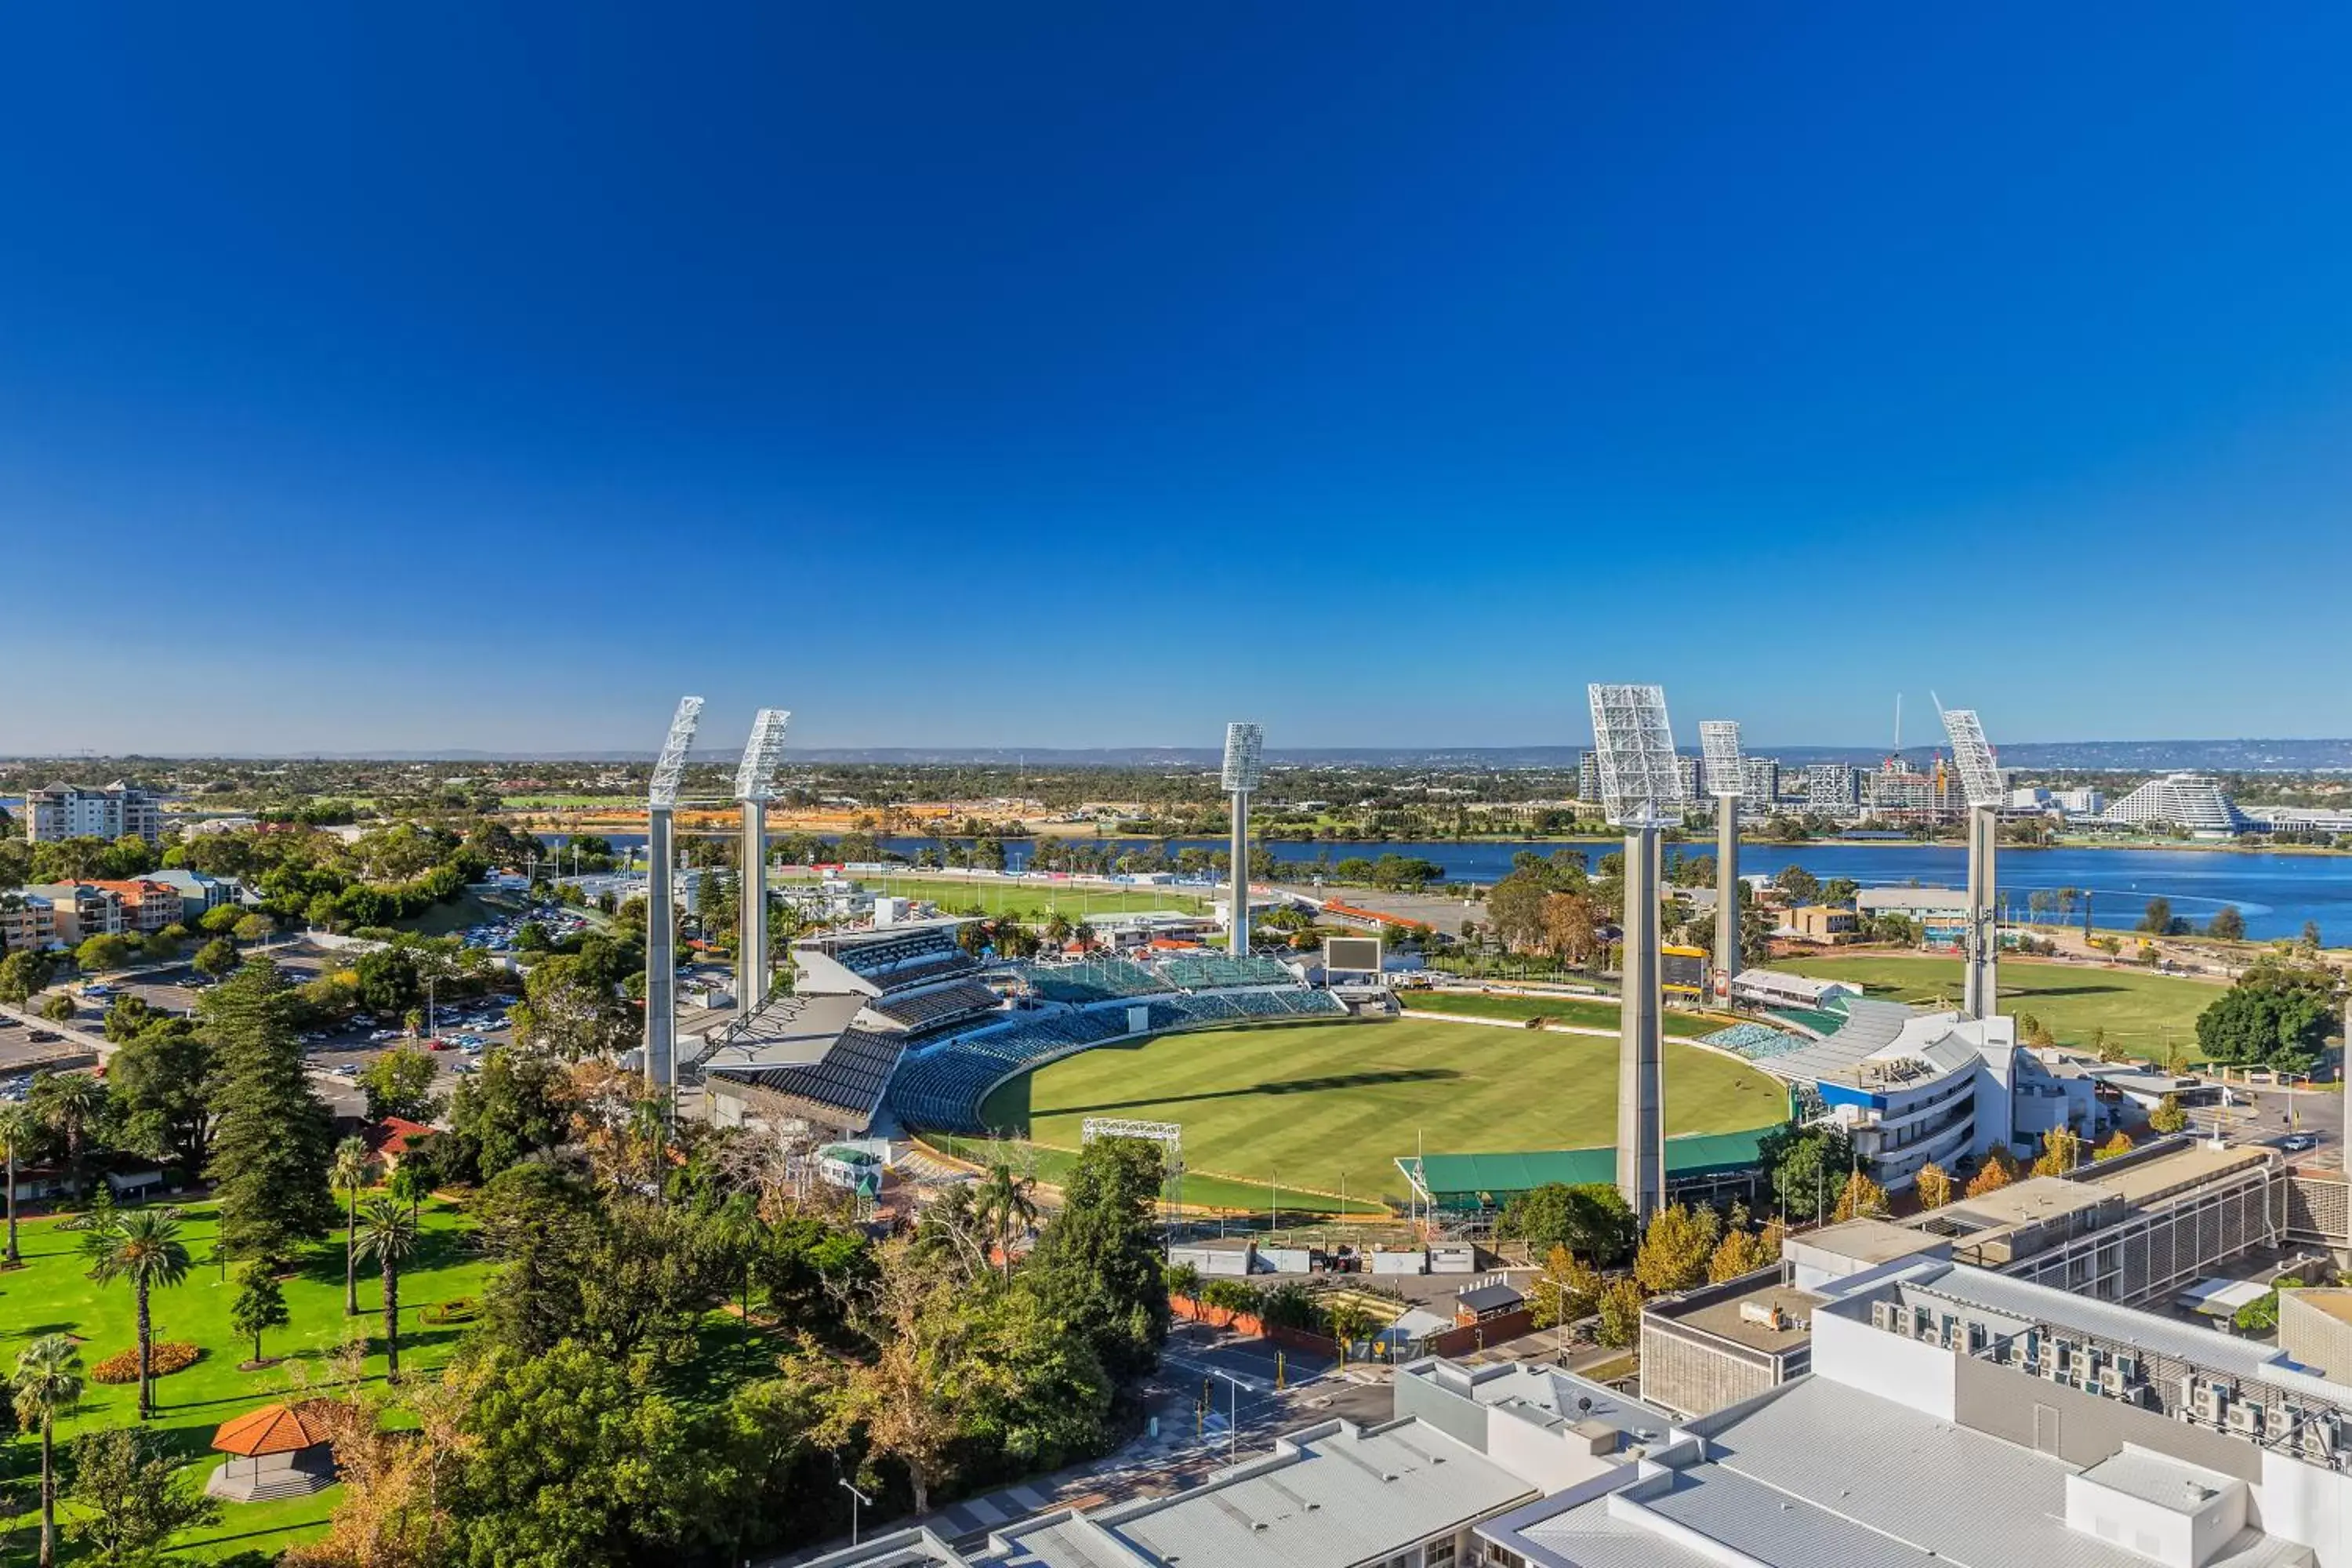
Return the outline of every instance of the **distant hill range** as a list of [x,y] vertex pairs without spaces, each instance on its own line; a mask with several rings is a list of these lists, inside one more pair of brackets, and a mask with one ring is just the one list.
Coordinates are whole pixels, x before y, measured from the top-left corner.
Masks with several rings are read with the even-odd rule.
[[[2002,765],[2033,770],[2137,773],[2173,771],[2299,773],[2352,769],[2352,739],[2247,739],[2021,742],[1997,748]],[[788,758],[803,763],[989,764],[1047,769],[1076,767],[1214,768],[1222,761],[1219,749],[1206,747],[1008,748],[884,747],[877,748],[791,748]],[[1265,752],[1269,763],[1334,767],[1401,767],[1566,770],[1577,766],[1583,746],[1272,748]],[[652,751],[495,752],[474,749],[282,753],[248,760],[493,763],[649,763]],[[1888,754],[1880,747],[1751,744],[1750,753],[1776,758],[1785,766],[1830,762],[1874,767]],[[706,748],[694,752],[697,763],[730,763],[739,753],[731,748]],[[1930,763],[1937,748],[1906,747],[1903,755],[1916,767]],[[171,761],[164,756],[119,758],[124,763]]]

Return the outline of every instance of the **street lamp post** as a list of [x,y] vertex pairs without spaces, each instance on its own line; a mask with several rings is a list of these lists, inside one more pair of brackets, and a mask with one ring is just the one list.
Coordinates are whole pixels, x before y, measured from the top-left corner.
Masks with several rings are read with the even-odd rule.
[[853,1498],[852,1548],[858,1544],[859,1516],[861,1506],[872,1506],[872,1500],[868,1498],[845,1478],[837,1478],[837,1485],[847,1490]]

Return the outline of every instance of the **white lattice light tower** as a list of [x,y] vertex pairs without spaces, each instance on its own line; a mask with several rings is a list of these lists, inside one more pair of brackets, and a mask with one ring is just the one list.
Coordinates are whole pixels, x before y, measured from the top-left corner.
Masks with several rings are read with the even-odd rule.
[[1738,723],[1729,721],[1708,721],[1699,723],[1706,787],[1717,805],[1717,905],[1716,914],[1717,988],[1719,998],[1728,1001],[1730,986],[1740,970],[1740,913],[1738,900],[1739,814],[1744,772]]
[[1588,688],[1603,798],[1609,820],[1624,830],[1624,896],[1617,1142],[1617,1186],[1639,1220],[1643,1222],[1664,1204],[1660,947],[1660,829],[1679,821],[1684,791],[1661,686],[1594,683]]
[[1255,722],[1229,722],[1223,763],[1223,787],[1232,797],[1231,840],[1230,844],[1232,894],[1229,946],[1234,955],[1246,955],[1250,950],[1248,826],[1249,800],[1263,778],[1263,728]]
[[1969,805],[1969,849],[1968,879],[1969,925],[1963,1008],[1969,1018],[1989,1018],[1998,1013],[1995,891],[1998,810],[2003,799],[2000,772],[1976,711],[1969,710],[1945,710],[1937,703]]
[[697,731],[704,700],[697,695],[681,698],[653,772],[648,792],[648,860],[644,1061],[647,1096],[661,1100],[667,1116],[674,1106],[676,1088],[675,933],[673,815],[684,766]]
[[742,805],[740,901],[739,917],[737,1006],[739,1019],[747,1021],[767,995],[771,972],[768,947],[766,805],[772,796],[772,783],[782,754],[789,711],[778,709],[759,709],[735,781],[735,798]]

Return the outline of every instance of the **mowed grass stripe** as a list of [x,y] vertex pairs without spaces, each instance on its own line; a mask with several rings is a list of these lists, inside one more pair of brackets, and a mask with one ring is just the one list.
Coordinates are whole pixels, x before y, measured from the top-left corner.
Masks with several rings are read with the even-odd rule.
[[[1515,1020],[1540,1017],[1563,1025],[1616,1031],[1622,1025],[1622,1010],[1617,1001],[1578,997],[1547,997],[1430,991],[1399,993],[1399,1000],[1406,1010]],[[1699,1037],[1727,1026],[1725,1020],[1669,1009],[1662,1016],[1662,1031],[1670,1037]]]
[[[1211,1031],[1097,1047],[1001,1086],[982,1107],[990,1126],[1049,1145],[1076,1148],[1089,1115],[1181,1122],[1188,1167],[1256,1183],[1277,1180],[1329,1192],[1375,1193],[1402,1202],[1403,1183],[1392,1161],[1414,1151],[1417,1132],[1432,1152],[1585,1148],[1614,1142],[1616,1045],[1608,1039],[1412,1018],[1383,1023],[1337,1023]],[[1766,1075],[1726,1057],[1670,1044],[1665,1054],[1668,1133],[1731,1131],[1777,1124],[1786,1115],[1785,1091]]]

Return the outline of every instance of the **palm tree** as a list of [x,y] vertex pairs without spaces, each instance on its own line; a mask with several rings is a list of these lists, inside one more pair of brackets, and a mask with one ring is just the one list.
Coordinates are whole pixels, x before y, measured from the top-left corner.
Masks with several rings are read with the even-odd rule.
[[79,1401],[83,1386],[79,1352],[71,1339],[59,1333],[37,1340],[19,1352],[11,1384],[16,1415],[21,1427],[38,1426],[41,1436],[41,1531],[39,1551],[39,1568],[53,1568],[56,1547],[56,1477],[54,1460],[54,1425],[58,1415],[70,1411]]
[[117,1217],[106,1231],[90,1233],[87,1244],[93,1259],[90,1279],[103,1285],[121,1280],[130,1284],[137,1297],[138,1414],[142,1420],[152,1415],[151,1367],[152,1341],[151,1290],[177,1285],[185,1279],[191,1265],[190,1254],[178,1237],[180,1224],[159,1210],[137,1209]]
[[331,1186],[346,1194],[347,1201],[346,1257],[346,1315],[356,1316],[359,1310],[356,1288],[357,1195],[366,1183],[371,1159],[364,1141],[355,1135],[341,1140],[336,1147],[330,1173]]
[[105,1085],[84,1072],[49,1075],[37,1082],[27,1103],[35,1105],[47,1128],[66,1142],[68,1158],[78,1185],[83,1179],[90,1130],[105,1115],[109,1103]]
[[358,1237],[358,1255],[378,1258],[381,1265],[384,1327],[387,1344],[387,1380],[398,1380],[398,1276],[400,1264],[415,1251],[420,1234],[417,1220],[393,1197],[377,1197],[365,1207]]
[[20,1155],[39,1128],[30,1108],[20,1102],[0,1105],[0,1146],[5,1146],[6,1231],[5,1263],[13,1268],[20,1262],[17,1223],[17,1167]]
[[976,1212],[996,1238],[1003,1258],[1005,1278],[1009,1279],[1012,1268],[1012,1239],[1027,1228],[1036,1218],[1037,1209],[1031,1194],[1034,1180],[1016,1174],[1009,1165],[1002,1163],[992,1165],[980,1185],[975,1203]]

